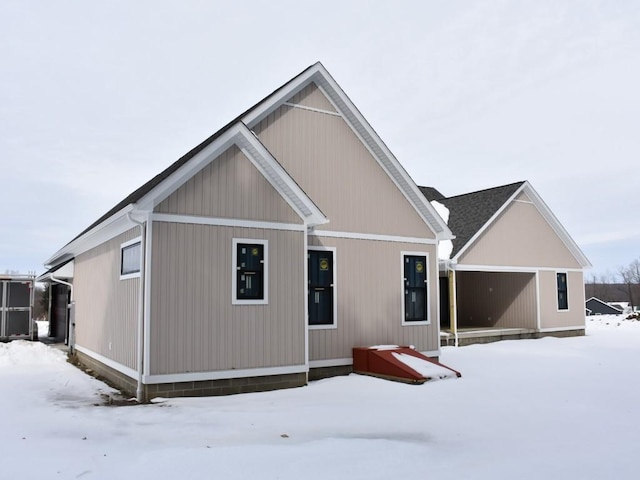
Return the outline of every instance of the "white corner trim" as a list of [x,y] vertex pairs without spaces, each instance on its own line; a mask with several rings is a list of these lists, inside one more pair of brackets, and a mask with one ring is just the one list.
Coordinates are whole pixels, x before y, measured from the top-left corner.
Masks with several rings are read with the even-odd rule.
[[153,227],[152,214],[148,213],[146,222],[145,261],[145,265],[144,272],[145,276],[143,284],[144,288],[144,307],[143,330],[144,339],[143,346],[144,350],[143,363],[143,374],[149,374],[150,370],[150,365],[151,333],[150,329],[151,321],[151,293],[152,263]]
[[74,347],[76,350],[88,356],[110,368],[119,372],[135,380],[137,379],[137,371],[111,359],[95,352],[89,349],[76,344]]
[[427,245],[437,245],[438,241],[437,239],[431,239],[416,237],[409,237],[389,235],[352,232],[333,231],[327,230],[314,229],[311,233],[313,236],[322,237],[341,238],[363,240],[368,240],[388,242],[409,243]]
[[164,222],[192,224],[202,225],[221,226],[249,228],[292,231],[298,231],[305,232],[307,227],[303,224],[297,224],[240,219],[208,217],[189,215],[161,213],[153,213],[151,217],[153,221]]
[[303,365],[293,365],[295,366],[270,367],[247,369],[237,369],[218,371],[195,372],[172,374],[166,374],[144,375],[143,380],[144,384],[161,384],[166,383],[199,381],[228,379],[292,374],[309,372],[307,366]]
[[321,368],[339,366],[348,366],[353,364],[353,358],[343,358],[341,359],[334,359],[318,360],[314,360],[309,362],[309,368]]
[[[232,238],[232,305],[238,306],[249,305],[268,305],[269,301],[268,293],[269,289],[269,263],[268,240],[264,239],[248,238]],[[238,271],[237,262],[237,248],[238,244],[258,244],[263,245],[263,299],[237,299],[237,275]]]

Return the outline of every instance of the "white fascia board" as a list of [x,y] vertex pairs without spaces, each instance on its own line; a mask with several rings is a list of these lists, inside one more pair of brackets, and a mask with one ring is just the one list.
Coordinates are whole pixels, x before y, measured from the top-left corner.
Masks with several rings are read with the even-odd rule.
[[93,248],[136,226],[137,225],[129,220],[128,214],[133,211],[134,205],[130,204],[125,207],[101,223],[63,247],[45,262],[45,267],[50,268]]
[[150,211],[185,183],[204,167],[235,144],[298,215],[301,219],[311,225],[318,225],[327,223],[326,217],[261,143],[257,138],[243,123],[239,122],[195,155],[166,179],[140,199],[138,203],[142,211]]
[[264,102],[246,115],[242,120],[251,129],[268,115],[311,82],[315,83],[345,120],[412,206],[440,241],[455,238],[447,225],[419,190],[415,183],[395,157],[322,64],[318,62],[304,73],[286,85]]

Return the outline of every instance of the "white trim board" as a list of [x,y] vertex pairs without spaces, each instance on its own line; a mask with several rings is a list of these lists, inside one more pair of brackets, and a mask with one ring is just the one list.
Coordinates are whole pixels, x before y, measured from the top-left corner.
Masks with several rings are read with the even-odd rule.
[[348,232],[336,231],[313,229],[310,233],[310,235],[321,237],[341,238],[363,240],[381,241],[385,242],[408,243],[427,245],[435,245],[438,243],[438,239],[431,239],[416,237],[409,237],[389,235],[353,232]]
[[150,216],[153,221],[162,222],[179,223],[203,225],[249,228],[306,232],[307,227],[303,224],[296,224],[242,219],[226,218],[206,217],[191,215],[172,214],[162,213],[152,213]]
[[76,350],[88,356],[110,368],[119,372],[131,378],[132,380],[137,381],[138,374],[136,370],[126,366],[118,362],[79,345],[75,343],[74,347]]
[[238,369],[219,371],[195,372],[175,374],[165,374],[145,375],[143,378],[143,383],[148,385],[179,382],[215,380],[255,377],[275,375],[281,375],[301,373],[308,373],[308,368],[304,365],[293,365],[295,366],[272,367],[268,367],[248,369]]
[[[521,266],[502,266],[480,265],[450,264],[449,269],[461,272],[469,271],[472,272],[474,271],[504,273],[533,273],[545,271],[559,271],[559,267],[543,267]],[[580,268],[562,268],[562,272],[579,272],[583,274],[584,270]]]

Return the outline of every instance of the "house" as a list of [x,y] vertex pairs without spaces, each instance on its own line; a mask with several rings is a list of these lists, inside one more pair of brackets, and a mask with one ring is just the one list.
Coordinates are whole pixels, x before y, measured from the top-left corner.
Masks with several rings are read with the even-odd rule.
[[524,181],[447,198],[432,187],[420,187],[422,192],[448,220],[448,226],[456,237],[440,246],[440,318],[444,341],[458,345],[516,338],[533,338],[548,335],[560,336],[583,335],[585,327],[584,300],[584,269],[590,266],[589,261],[529,182]]
[[431,358],[439,356],[438,243],[452,238],[452,232],[338,84],[321,64],[317,62],[257,103],[112,208],[46,261],[48,281],[68,287],[72,305],[66,336],[79,361],[142,400],[155,396],[209,395],[265,390],[303,385],[310,379],[351,371],[353,347],[384,344],[411,345]]
[[589,312],[588,315],[620,315],[624,313],[624,309],[616,306],[617,305],[611,305],[595,297],[590,297],[586,302],[586,308]]

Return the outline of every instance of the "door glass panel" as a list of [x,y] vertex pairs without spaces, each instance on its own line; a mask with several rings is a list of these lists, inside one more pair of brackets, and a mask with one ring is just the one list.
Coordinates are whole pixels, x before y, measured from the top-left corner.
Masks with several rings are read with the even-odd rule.
[[312,250],[308,253],[309,297],[308,305],[309,307],[309,325],[331,325],[334,323],[333,312],[333,251],[316,251]]

